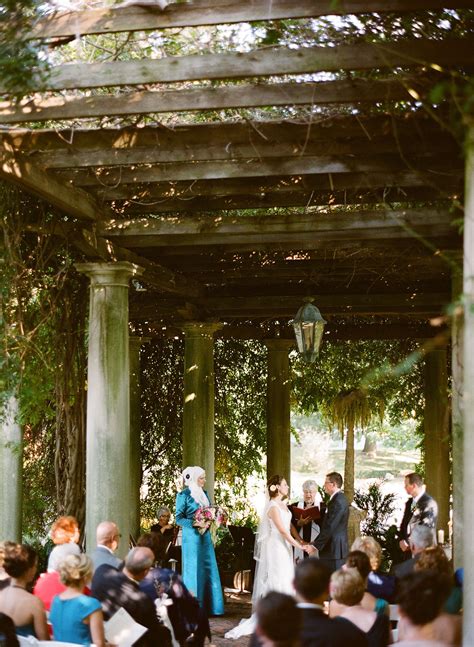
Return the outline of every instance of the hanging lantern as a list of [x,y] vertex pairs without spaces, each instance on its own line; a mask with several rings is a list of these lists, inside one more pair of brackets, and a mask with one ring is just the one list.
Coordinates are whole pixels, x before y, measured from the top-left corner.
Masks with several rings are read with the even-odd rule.
[[294,328],[298,350],[307,362],[314,362],[318,356],[322,340],[324,329],[326,322],[323,318],[318,308],[312,304],[313,298],[307,298],[305,303],[298,311],[294,319],[290,322]]

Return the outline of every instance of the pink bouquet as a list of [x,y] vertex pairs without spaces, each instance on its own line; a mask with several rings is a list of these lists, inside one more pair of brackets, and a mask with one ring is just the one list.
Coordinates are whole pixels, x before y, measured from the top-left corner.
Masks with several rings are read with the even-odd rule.
[[222,508],[214,506],[212,506],[198,508],[194,515],[194,525],[200,534],[204,534],[208,529],[211,534],[211,538],[214,543],[216,538],[217,530],[221,525],[226,525],[228,517],[226,511]]

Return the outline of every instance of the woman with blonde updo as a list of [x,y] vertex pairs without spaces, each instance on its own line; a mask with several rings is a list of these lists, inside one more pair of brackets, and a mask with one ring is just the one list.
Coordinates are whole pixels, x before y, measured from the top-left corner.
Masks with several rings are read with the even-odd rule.
[[79,537],[80,536],[78,523],[74,516],[61,516],[53,524],[51,530],[51,536],[52,540],[55,545],[49,556],[48,563],[48,571],[59,571],[59,566],[61,562],[67,555],[74,554],[80,554],[80,549],[78,545]]
[[93,643],[98,647],[105,647],[103,619],[101,604],[98,600],[82,593],[85,586],[91,581],[93,570],[91,559],[86,555],[69,555],[61,563],[59,569],[61,581],[66,587],[65,591],[54,597],[51,607],[50,619],[53,629],[54,639],[61,642],[77,643],[83,645],[89,645]]
[[364,608],[361,604],[365,591],[365,583],[357,569],[344,567],[332,574],[330,582],[330,595],[338,605],[338,622],[350,622],[366,634],[368,647],[386,647],[389,643],[391,638],[390,634],[389,619],[387,615],[377,613]]
[[253,633],[256,626],[255,610],[258,600],[271,591],[275,591],[289,595],[293,594],[294,565],[292,547],[305,548],[305,544],[291,523],[291,513],[286,503],[289,487],[284,477],[280,475],[274,475],[268,480],[267,489],[269,499],[263,512],[257,533],[254,555],[257,564],[255,574],[252,599],[254,613],[250,618],[225,634],[225,638],[236,638]]

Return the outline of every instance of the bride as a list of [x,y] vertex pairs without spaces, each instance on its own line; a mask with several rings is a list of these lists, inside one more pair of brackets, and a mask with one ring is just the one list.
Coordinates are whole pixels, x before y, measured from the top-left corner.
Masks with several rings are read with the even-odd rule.
[[289,486],[283,476],[275,475],[270,478],[267,485],[269,499],[265,506],[257,533],[254,556],[257,563],[255,574],[252,598],[252,606],[253,612],[251,618],[242,621],[234,628],[225,634],[225,638],[238,638],[242,636],[252,634],[256,626],[255,609],[257,601],[271,590],[289,594],[293,594],[294,565],[293,561],[292,546],[305,549],[306,545],[291,524],[291,514],[284,500],[288,497]]

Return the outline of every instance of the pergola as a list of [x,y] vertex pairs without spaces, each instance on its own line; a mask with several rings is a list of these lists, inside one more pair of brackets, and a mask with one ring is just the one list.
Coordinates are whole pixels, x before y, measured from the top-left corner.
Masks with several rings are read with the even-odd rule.
[[[289,48],[273,47],[248,51],[91,63],[69,63],[56,67],[35,95],[18,103],[0,103],[0,176],[45,199],[62,215],[50,223],[31,223],[31,229],[68,239],[90,262],[77,265],[91,280],[88,389],[87,536],[91,542],[97,522],[108,516],[117,519],[122,530],[137,524],[137,460],[130,460],[131,483],[117,483],[113,465],[127,465],[137,448],[135,388],[140,337],[186,334],[183,461],[204,466],[213,473],[213,339],[218,336],[265,340],[268,347],[268,471],[289,472],[289,421],[288,352],[294,339],[288,323],[307,295],[312,295],[328,323],[326,337],[332,339],[436,338],[426,356],[427,476],[430,489],[441,502],[441,525],[448,524],[449,456],[447,437],[447,331],[430,325],[463,290],[461,267],[463,243],[453,206],[465,200],[465,265],[472,253],[472,236],[474,161],[468,154],[467,175],[461,147],[447,127],[442,105],[425,112],[423,104],[438,81],[473,66],[474,39],[448,37]],[[56,44],[91,35],[353,14],[398,15],[442,9],[474,9],[474,0],[246,0],[197,0],[160,7],[149,3],[52,15],[37,25],[33,36]],[[461,564],[463,530],[474,530],[474,508],[462,510],[462,492],[474,470],[467,457],[463,482],[462,455],[469,457],[471,440],[461,435],[462,333],[458,319],[452,332],[454,501],[456,556]],[[474,604],[473,577],[466,577],[466,617]],[[469,271],[463,272],[466,303],[474,297]],[[466,394],[474,378],[470,363],[463,362]],[[164,123],[160,116],[183,113],[187,119]],[[467,621],[465,645],[474,643],[474,628]],[[470,574],[470,547],[464,547],[466,575]],[[194,112],[206,117],[192,124],[189,115]],[[100,473],[104,486],[99,493],[94,485]],[[136,332],[129,341],[129,322]]]

